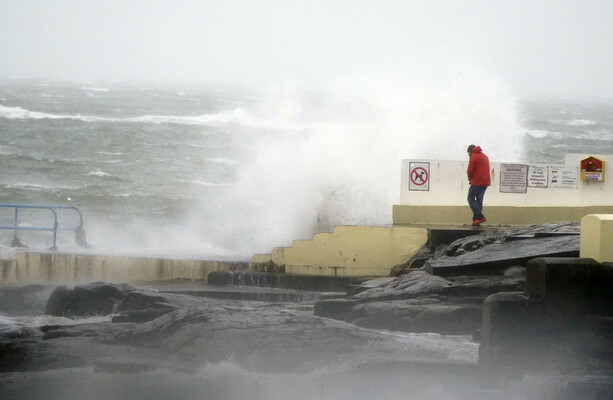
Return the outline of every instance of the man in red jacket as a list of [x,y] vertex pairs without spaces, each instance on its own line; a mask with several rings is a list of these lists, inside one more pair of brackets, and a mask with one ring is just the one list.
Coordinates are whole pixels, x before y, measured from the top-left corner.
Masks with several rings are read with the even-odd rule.
[[482,212],[484,195],[487,187],[491,185],[489,159],[482,151],[481,146],[470,145],[467,150],[470,158],[467,170],[467,174],[470,185],[468,196],[468,202],[473,212],[473,221],[472,225],[477,226],[486,221],[486,219]]

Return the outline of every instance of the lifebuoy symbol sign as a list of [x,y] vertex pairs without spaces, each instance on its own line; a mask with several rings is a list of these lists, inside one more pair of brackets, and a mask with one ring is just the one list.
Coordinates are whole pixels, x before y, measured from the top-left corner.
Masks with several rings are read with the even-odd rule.
[[409,190],[425,191],[429,191],[430,163],[428,162],[411,162],[409,166]]

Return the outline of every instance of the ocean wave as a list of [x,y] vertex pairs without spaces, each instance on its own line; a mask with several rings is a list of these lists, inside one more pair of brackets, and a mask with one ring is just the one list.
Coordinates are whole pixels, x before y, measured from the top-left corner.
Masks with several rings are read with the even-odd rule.
[[112,121],[112,119],[101,117],[76,115],[54,114],[27,110],[19,107],[9,107],[0,105],[0,118],[3,118],[13,120],[26,120],[31,119],[35,120],[50,119],[58,120],[62,119],[77,120],[87,122],[108,121]]
[[15,120],[26,120],[31,119],[35,120],[50,119],[59,120],[63,119],[68,120],[73,120],[85,122],[116,122],[139,123],[164,124],[191,125],[216,126],[234,123],[239,123],[247,125],[257,125],[258,123],[247,113],[241,108],[237,108],[231,111],[225,111],[217,113],[194,116],[162,115],[147,115],[135,117],[117,118],[104,117],[89,115],[52,114],[24,109],[20,107],[11,107],[0,105],[0,118]]
[[547,121],[553,124],[564,125],[574,127],[593,126],[598,124],[598,121],[591,120],[585,119],[574,119],[570,120],[564,119],[556,119]]
[[81,87],[80,89],[82,90],[98,92],[111,92],[111,89],[107,88],[99,87]]
[[225,165],[228,166],[234,166],[238,164],[238,162],[234,160],[221,158],[206,158],[205,160],[212,163]]
[[568,121],[568,126],[592,126],[597,124],[598,123],[597,121],[582,119],[574,119],[570,121]]
[[554,133],[551,132],[546,130],[530,129],[525,129],[523,133],[535,139],[539,139],[547,137],[554,136]]
[[8,190],[13,189],[23,190],[28,191],[53,191],[72,190],[76,190],[81,188],[77,186],[55,186],[39,184],[31,183],[0,183],[0,187]]
[[216,113],[217,114],[206,114],[198,116],[185,116],[163,115],[148,115],[126,119],[126,121],[143,123],[164,124],[193,125],[202,125],[206,126],[215,125],[222,125],[232,123],[248,122],[251,118],[242,108],[237,108],[232,111]]
[[227,183],[218,183],[200,180],[194,180],[190,182],[190,183],[202,186],[208,186],[212,187],[217,186],[227,186],[231,184]]
[[15,150],[9,147],[0,145],[0,155],[3,156],[7,156],[15,154]]
[[90,176],[94,176],[102,178],[110,178],[116,180],[120,180],[119,178],[112,175],[99,169],[98,169],[89,172],[85,175]]

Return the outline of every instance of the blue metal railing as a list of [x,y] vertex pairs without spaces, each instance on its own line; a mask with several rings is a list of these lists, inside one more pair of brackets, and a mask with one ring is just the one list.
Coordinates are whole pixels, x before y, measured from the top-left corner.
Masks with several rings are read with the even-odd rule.
[[[89,247],[85,240],[85,234],[83,228],[83,218],[79,209],[73,206],[53,205],[38,205],[16,204],[0,204],[0,208],[14,208],[14,221],[13,225],[0,225],[0,229],[9,229],[14,231],[13,246],[20,247],[25,247],[19,240],[17,236],[17,231],[46,231],[53,232],[53,244],[50,250],[57,250],[57,246],[56,243],[58,230],[74,230],[77,236],[76,240],[78,244],[84,247]],[[19,226],[19,209],[40,209],[49,210],[53,215],[53,226]],[[67,209],[76,211],[79,217],[79,226],[70,228],[68,227],[60,227],[58,221],[57,209]]]

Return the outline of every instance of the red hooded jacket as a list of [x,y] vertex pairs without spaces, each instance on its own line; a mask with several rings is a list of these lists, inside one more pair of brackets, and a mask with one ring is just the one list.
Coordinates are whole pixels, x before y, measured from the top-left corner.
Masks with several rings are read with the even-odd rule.
[[469,164],[467,170],[468,179],[471,185],[478,186],[490,186],[491,183],[490,174],[489,158],[482,151],[481,146],[476,146],[471,151]]

